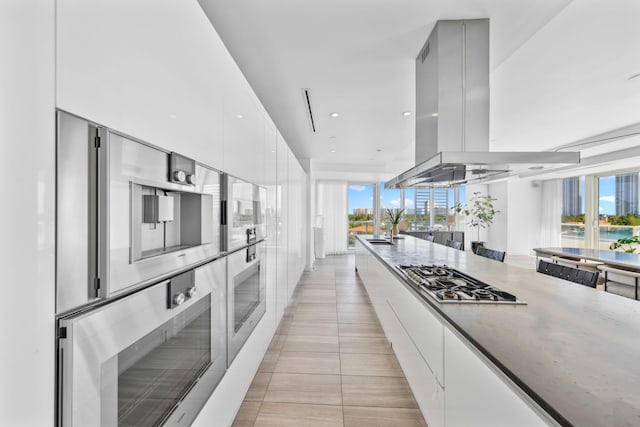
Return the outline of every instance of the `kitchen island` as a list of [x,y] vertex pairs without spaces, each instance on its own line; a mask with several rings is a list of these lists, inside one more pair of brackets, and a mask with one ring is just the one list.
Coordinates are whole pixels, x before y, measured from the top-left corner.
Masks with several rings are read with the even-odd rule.
[[[369,243],[366,236],[358,236],[356,266],[378,315],[417,399],[430,426],[509,425],[640,426],[640,340],[637,333],[640,323],[640,306],[638,302],[517,267],[407,236],[391,245]],[[475,278],[515,295],[528,304],[444,304],[422,294],[394,267],[399,264],[445,264]]]

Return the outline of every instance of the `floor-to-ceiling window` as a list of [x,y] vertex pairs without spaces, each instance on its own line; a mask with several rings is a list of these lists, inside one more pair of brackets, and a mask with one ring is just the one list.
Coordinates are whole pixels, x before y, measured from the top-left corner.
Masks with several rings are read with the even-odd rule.
[[[640,211],[639,207],[640,191],[640,176],[638,172],[594,177],[572,177],[563,179],[562,190],[562,208],[561,245],[567,247],[588,247],[604,249],[608,249],[611,243],[620,238],[629,238],[640,233]],[[590,178],[592,182],[593,193],[597,194],[597,200],[590,204],[587,195]],[[594,223],[593,227],[584,226],[589,224],[587,217],[593,218]]]
[[457,217],[454,210],[457,203],[464,204],[465,198],[465,187],[447,188],[418,188],[405,190],[405,203],[411,201],[413,205],[412,214],[407,217],[411,231],[421,231],[435,229],[454,229],[456,226],[456,221]]
[[349,221],[347,238],[349,247],[355,247],[355,236],[358,234],[374,234],[374,201],[373,199],[374,189],[372,184],[350,184],[348,188],[348,221]]
[[380,224],[381,228],[385,233],[389,233],[388,227],[387,210],[398,210],[403,209],[407,202],[403,198],[402,190],[398,189],[391,189],[385,188],[384,183],[380,182],[380,197],[379,201],[380,211]]
[[562,207],[561,244],[565,247],[576,247],[585,248],[585,195],[586,189],[585,176],[580,177],[572,177],[563,179],[562,188]]
[[639,181],[640,175],[636,173],[629,173],[599,177],[599,232],[598,245],[600,249],[608,249],[610,244],[620,238],[630,238],[634,235],[638,235],[640,228],[639,201]]

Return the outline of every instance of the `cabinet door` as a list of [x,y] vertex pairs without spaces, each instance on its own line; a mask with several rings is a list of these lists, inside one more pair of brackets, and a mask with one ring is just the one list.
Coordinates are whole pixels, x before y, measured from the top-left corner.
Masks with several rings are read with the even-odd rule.
[[416,400],[426,420],[429,427],[439,427],[445,425],[445,394],[443,389],[413,340],[408,334],[399,316],[400,311],[389,302],[387,307],[393,316],[392,321],[388,322],[385,328],[386,333],[409,384]]
[[446,392],[445,413],[447,427],[489,426],[496,427],[520,427],[553,425],[546,423],[540,415],[509,386],[455,334],[446,329],[444,334],[446,359],[445,370],[445,388]]
[[444,328],[441,322],[414,294],[401,283],[397,283],[395,288],[393,294],[389,296],[389,302],[406,332],[412,341],[415,347],[441,386],[444,386],[444,355],[443,332]]

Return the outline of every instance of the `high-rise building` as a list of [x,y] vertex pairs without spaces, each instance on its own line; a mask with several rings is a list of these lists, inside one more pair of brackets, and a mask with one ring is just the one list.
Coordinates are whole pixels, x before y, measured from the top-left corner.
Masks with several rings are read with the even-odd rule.
[[371,215],[373,212],[374,211],[370,208],[354,208],[353,213],[353,214],[357,216],[364,215]]
[[630,213],[637,214],[639,210],[638,202],[639,202],[639,173],[630,173],[632,174],[616,175],[615,178],[615,199],[616,215],[620,216],[624,216]]
[[563,178],[563,195],[562,216],[574,216],[582,213],[582,193],[580,177]]

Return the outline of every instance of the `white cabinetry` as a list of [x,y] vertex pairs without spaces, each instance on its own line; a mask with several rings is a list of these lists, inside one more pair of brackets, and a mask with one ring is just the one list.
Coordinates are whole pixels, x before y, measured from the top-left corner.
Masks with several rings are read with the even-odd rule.
[[483,359],[471,345],[454,333],[436,311],[424,302],[361,243],[356,241],[356,267],[384,330],[392,346],[418,404],[429,426],[463,427],[476,426],[511,427],[555,425],[549,416],[529,402],[527,397],[501,373],[496,371],[489,362]]
[[501,427],[512,427],[545,426],[549,425],[510,387],[454,333],[445,328],[445,352],[446,356],[445,373],[446,404],[445,409],[447,427],[466,427],[471,425]]
[[444,392],[442,387],[443,377],[443,325],[415,295],[357,240],[356,245],[356,266],[387,337],[391,343],[395,353],[427,422],[430,427],[444,426]]

